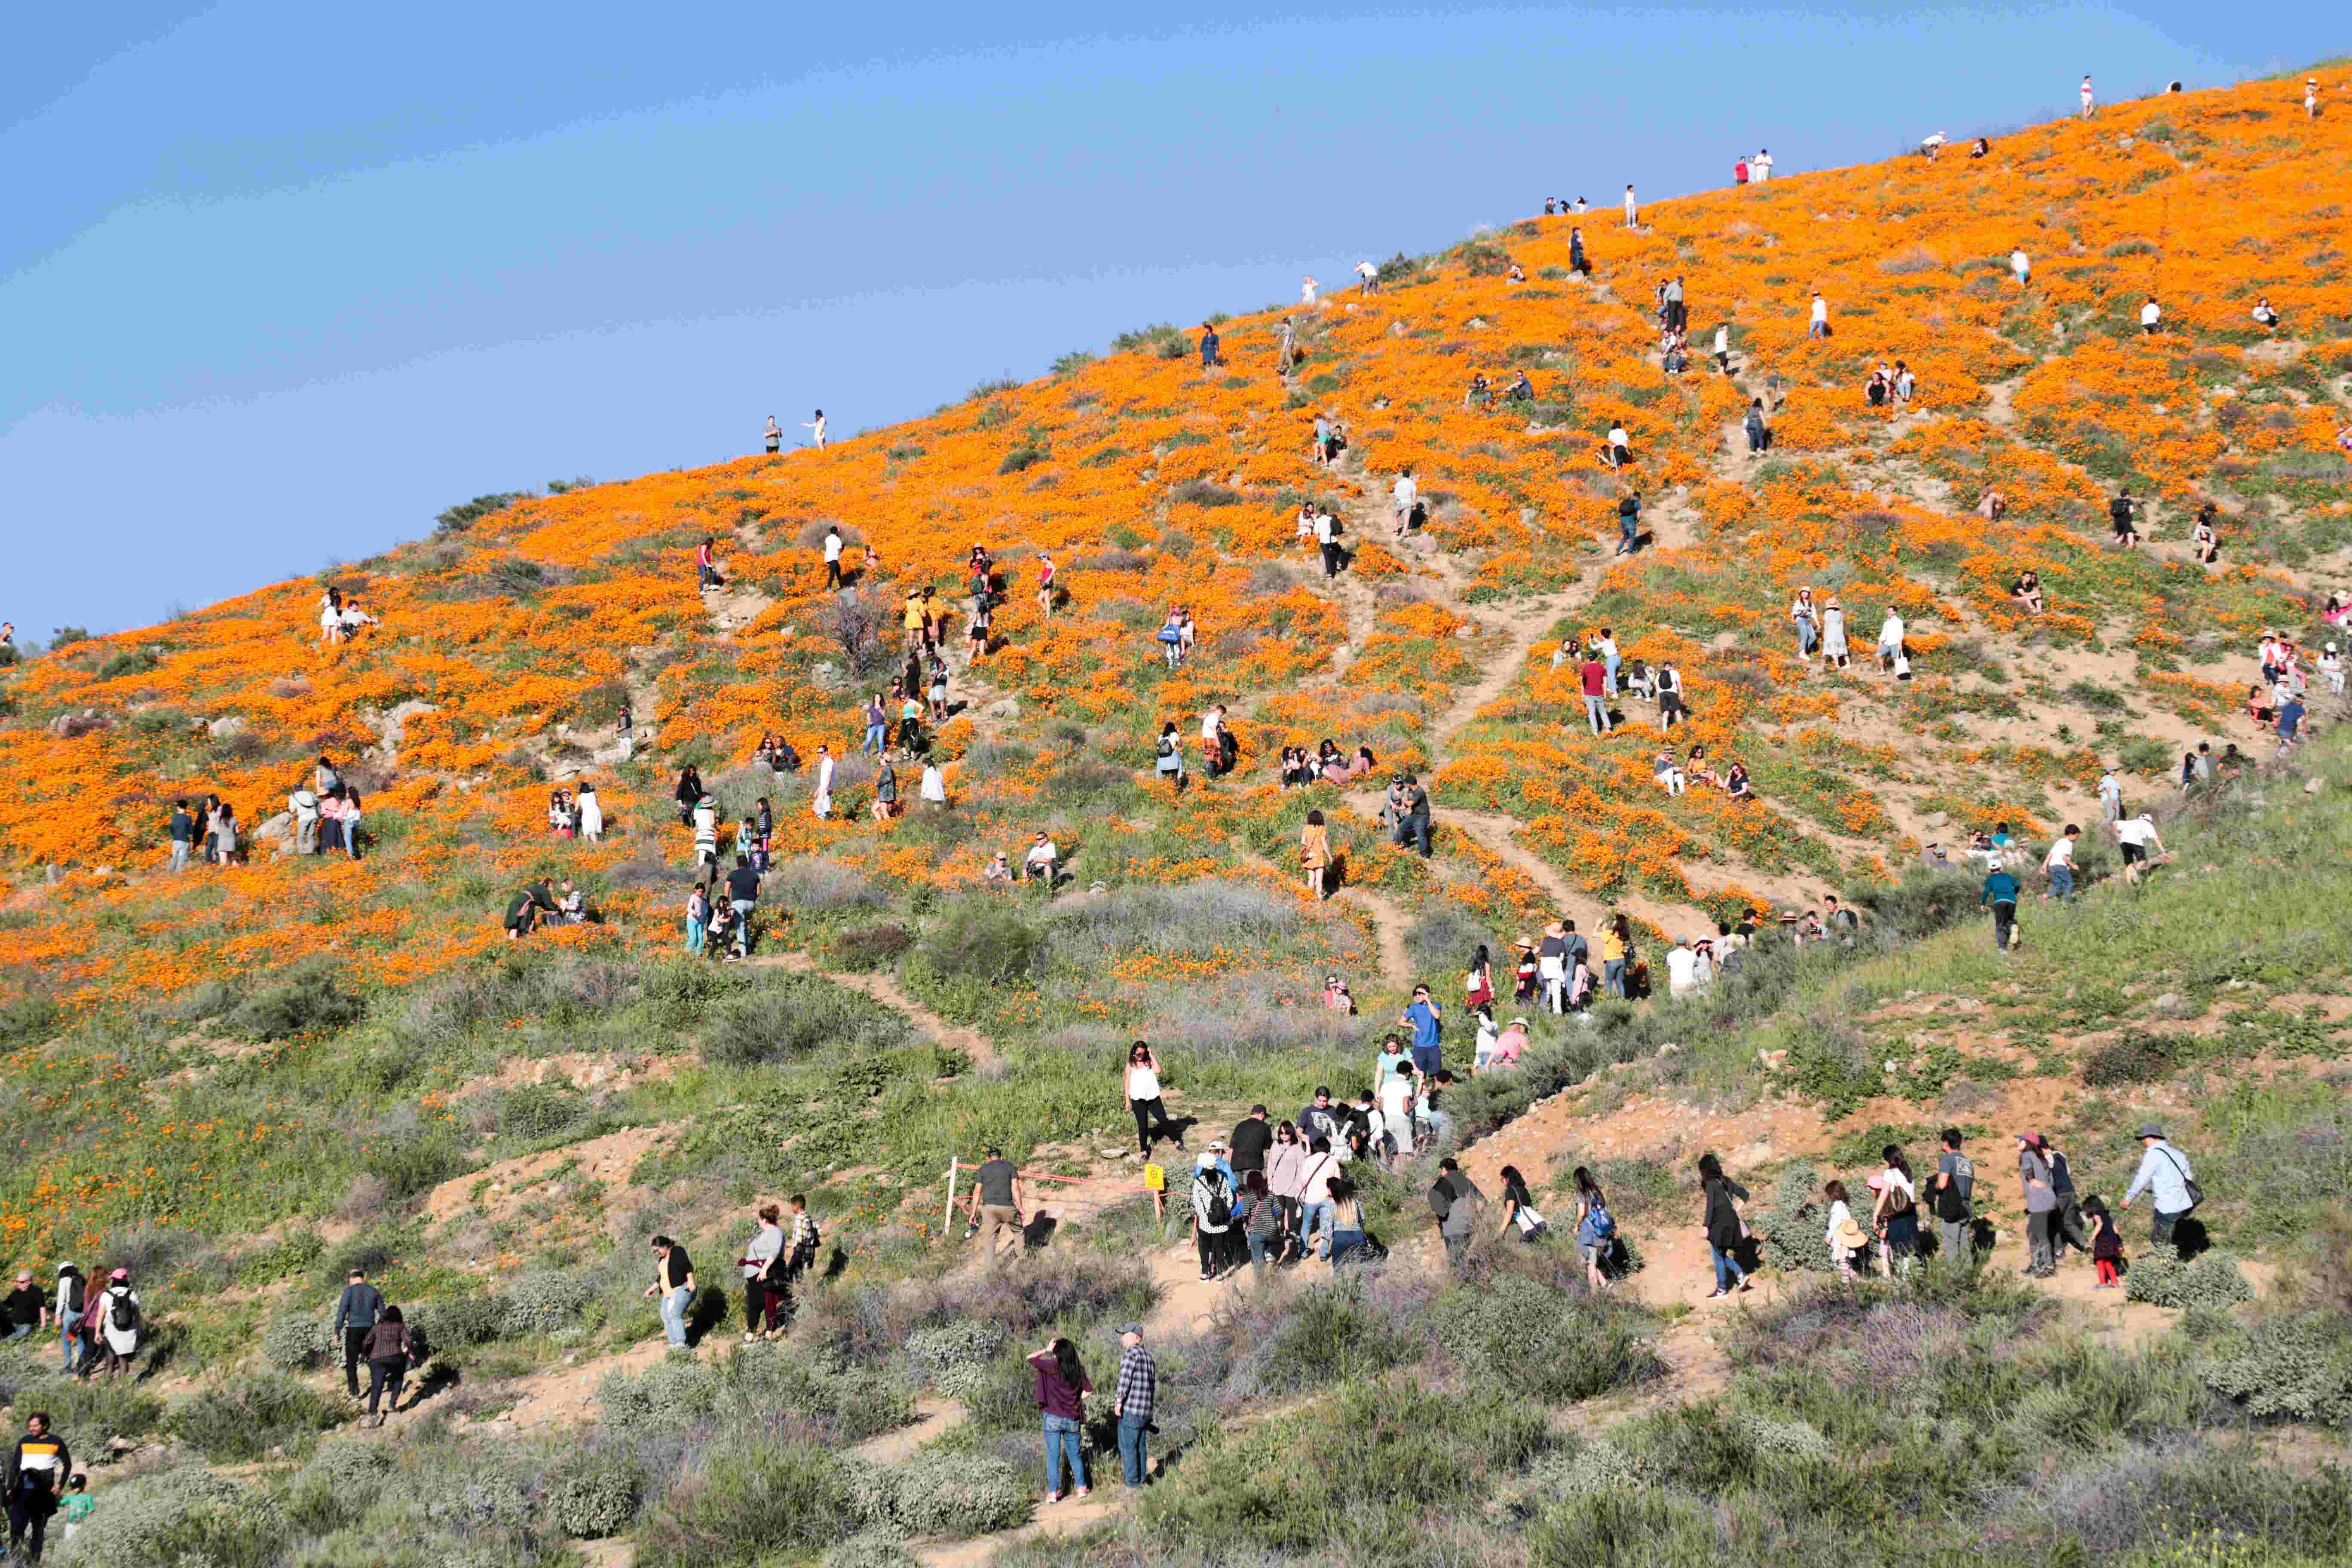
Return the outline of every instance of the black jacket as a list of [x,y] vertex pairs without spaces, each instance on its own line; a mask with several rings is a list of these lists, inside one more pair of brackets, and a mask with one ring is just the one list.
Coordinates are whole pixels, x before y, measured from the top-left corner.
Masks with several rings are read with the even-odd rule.
[[333,1331],[339,1334],[347,1329],[368,1330],[374,1326],[384,1306],[383,1299],[373,1285],[363,1282],[348,1283],[340,1296],[333,1319]]

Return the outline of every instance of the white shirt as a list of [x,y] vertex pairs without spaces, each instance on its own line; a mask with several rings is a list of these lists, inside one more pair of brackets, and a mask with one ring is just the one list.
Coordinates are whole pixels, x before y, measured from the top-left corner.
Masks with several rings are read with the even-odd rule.
[[1719,354],[1728,352],[1728,326],[1719,325],[1715,335],[1715,352]]
[[1335,543],[1335,519],[1328,513],[1318,513],[1314,517],[1313,527],[1314,535],[1318,543]]
[[1046,842],[1032,846],[1024,858],[1029,865],[1042,867],[1058,859],[1058,846],[1049,838]]
[[1922,147],[1939,148],[1947,142],[1946,133],[1939,132],[1922,139]]
[[2013,250],[2011,259],[2011,265],[2013,272],[2021,278],[2030,273],[2030,258],[2022,248]]
[[2045,868],[2073,868],[2075,842],[2072,837],[2062,836],[2054,841],[2043,862]]
[[1301,302],[1307,304],[1313,304],[1316,300],[1317,284],[1313,278],[1309,277],[1303,279],[1301,292]]
[[1129,1068],[1129,1093],[1130,1100],[1150,1100],[1160,1097],[1160,1087],[1155,1071],[1149,1067],[1136,1066]]
[[843,540],[838,533],[829,532],[824,542],[824,559],[828,563],[834,563],[840,560],[843,552]]
[[1620,425],[1612,426],[1608,438],[1611,446],[1630,446],[1630,437],[1624,428]]
[[828,754],[820,759],[815,794],[821,795],[830,795],[835,760]]
[[2144,305],[2140,312],[2140,322],[2145,326],[2157,324],[2160,319],[2161,311],[2158,304],[2151,300]]
[[1760,152],[1750,163],[1751,180],[1759,183],[1768,179],[1772,166],[1772,161],[1768,152]]
[[2085,77],[2079,89],[2080,99],[2084,106],[2087,107],[2093,102],[2094,93],[2091,79]]
[[1369,261],[1359,263],[1355,270],[1360,277],[1369,279],[1376,275],[1377,269],[1376,265]]
[[1619,658],[1619,649],[1612,637],[1605,637],[1599,640],[1598,647],[1603,660]]
[[1630,186],[1624,195],[1623,202],[1624,209],[1629,215],[1634,213],[1637,209],[1637,203],[1635,194]]
[[1213,710],[1203,714],[1201,721],[1200,731],[1202,742],[1216,742],[1219,715]]
[[1395,504],[1401,508],[1409,509],[1417,498],[1417,485],[1411,476],[1402,476],[1396,481],[1392,493]]
[[2156,827],[2146,816],[2118,822],[2116,829],[2118,841],[2144,848],[2156,837]]
[[1905,626],[1900,616],[1890,612],[1882,626],[1878,639],[1878,646],[1882,647],[1899,647],[1904,640]]
[[1381,1095],[1381,1112],[1390,1125],[1399,1127],[1409,1126],[1413,1093],[1412,1079],[1408,1076],[1398,1072],[1390,1076],[1382,1086]]
[[1696,951],[1685,946],[1677,946],[1668,951],[1666,958],[1670,988],[1685,988],[1696,983],[1697,975],[1697,956]]
[[1811,302],[1811,320],[1817,322],[1825,322],[1828,318],[1828,307],[1824,298],[1816,295]]
[[943,772],[938,763],[927,763],[923,771],[920,787],[921,799],[944,804],[945,795]]

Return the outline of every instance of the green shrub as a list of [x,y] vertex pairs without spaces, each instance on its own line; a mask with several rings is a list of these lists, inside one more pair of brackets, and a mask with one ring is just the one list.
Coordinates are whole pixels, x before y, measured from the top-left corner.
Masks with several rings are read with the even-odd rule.
[[1497,1271],[1477,1281],[1455,1285],[1432,1305],[1429,1321],[1437,1341],[1483,1379],[1549,1401],[1568,1403],[1655,1377],[1664,1369],[1640,1331],[1638,1314],[1581,1292],[1552,1288],[1523,1275]]
[[2080,1060],[2082,1080],[2091,1088],[2158,1081],[2180,1066],[2184,1050],[2190,1043],[2185,1038],[2156,1035],[2137,1029],[2126,1031],[2118,1038],[2082,1053]]
[[1677,1494],[1605,1484],[1572,1488],[1539,1515],[1528,1535],[1529,1562],[1537,1568],[1675,1568],[1726,1560],[1727,1543],[1718,1535],[1707,1503]]
[[358,1158],[360,1168],[383,1184],[387,1198],[395,1202],[417,1195],[462,1173],[467,1167],[465,1153],[453,1129],[443,1123],[413,1125],[374,1136],[362,1143]]
[[1332,1386],[1345,1381],[1371,1378],[1414,1357],[1421,1347],[1393,1328],[1389,1318],[1367,1299],[1364,1277],[1359,1272],[1341,1277],[1328,1286],[1302,1292],[1267,1340],[1262,1378],[1267,1388],[1277,1393]]
[[499,1131],[505,1136],[532,1142],[553,1137],[572,1130],[589,1119],[590,1113],[584,1095],[567,1081],[558,1081],[512,1086],[499,1098],[498,1113]]
[[2206,1383],[2254,1416],[2320,1422],[2337,1428],[2352,1419],[2352,1339],[2343,1320],[2332,1314],[2274,1313],[2257,1319],[2248,1329],[2220,1340],[2195,1364]]
[[867,1530],[903,1536],[936,1536],[960,1539],[1010,1528],[1028,1521],[1034,1501],[1028,1470],[999,1457],[925,1453],[898,1466],[883,1467],[851,1460],[846,1466],[860,1518]]
[[365,1000],[341,988],[333,969],[322,963],[310,963],[291,970],[288,981],[254,994],[228,1015],[224,1023],[228,1029],[256,1041],[271,1041],[332,1033],[358,1021],[366,1013]]
[[929,921],[915,951],[927,966],[945,978],[972,980],[992,987],[1024,981],[1040,960],[1046,937],[1008,900],[974,898],[952,903]]
[[434,1354],[488,1342],[499,1337],[505,1310],[503,1300],[488,1294],[477,1292],[427,1302],[412,1309],[407,1315],[412,1333]]
[[1824,1226],[1817,1204],[1820,1184],[1817,1171],[1811,1163],[1801,1161],[1788,1168],[1780,1178],[1771,1205],[1751,1225],[1767,1265],[1780,1270],[1827,1270],[1833,1267],[1823,1234]]
[[270,1365],[288,1371],[310,1371],[327,1363],[334,1352],[330,1321],[314,1314],[297,1313],[281,1316],[272,1321],[263,1335],[263,1354]]
[[324,1239],[315,1228],[305,1226],[292,1230],[274,1244],[237,1259],[235,1265],[236,1282],[249,1289],[259,1288],[306,1272],[318,1263],[325,1252]]
[[550,1517],[570,1536],[579,1539],[601,1539],[620,1533],[636,1518],[643,1492],[643,1478],[629,1456],[612,1447],[598,1447],[567,1458],[549,1477],[545,1502]]
[[903,1545],[884,1534],[869,1533],[853,1537],[827,1550],[820,1560],[819,1568],[919,1568],[919,1561]]
[[434,533],[436,538],[447,538],[468,531],[482,519],[492,515],[526,498],[528,492],[492,492],[446,509],[436,516]]
[[963,1319],[945,1325],[919,1331],[906,1339],[905,1356],[916,1376],[949,1397],[962,1397],[974,1392],[992,1373],[992,1365],[1009,1336],[1000,1323],[978,1319]]
[[287,1523],[283,1510],[268,1493],[212,1474],[201,1465],[189,1464],[106,1488],[103,1505],[57,1556],[70,1568],[110,1568],[121,1564],[246,1563],[269,1561],[281,1543]]
[[843,1541],[862,1500],[851,1493],[845,1465],[812,1444],[753,1436],[740,1443],[715,1444],[669,1489],[643,1529],[637,1560],[641,1568],[749,1568],[771,1553],[796,1560]]
[[499,1296],[500,1334],[507,1337],[550,1333],[570,1325],[577,1319],[594,1293],[592,1284],[581,1276],[554,1269],[522,1274]]
[[2231,1255],[2212,1251],[2185,1264],[2172,1247],[2154,1246],[2146,1253],[2134,1258],[2126,1276],[2126,1299],[2170,1308],[2186,1308],[2196,1304],[2218,1309],[2252,1299],[2253,1291]]
[[165,1408],[162,1427],[216,1462],[236,1463],[264,1458],[274,1448],[332,1427],[338,1415],[309,1385],[278,1373],[240,1375],[218,1385],[173,1398]]
[[79,1380],[59,1376],[37,1380],[11,1389],[7,1402],[20,1416],[40,1408],[51,1414],[53,1430],[68,1434],[69,1443],[100,1453],[112,1437],[138,1438],[152,1433],[162,1420],[163,1404],[131,1384]]

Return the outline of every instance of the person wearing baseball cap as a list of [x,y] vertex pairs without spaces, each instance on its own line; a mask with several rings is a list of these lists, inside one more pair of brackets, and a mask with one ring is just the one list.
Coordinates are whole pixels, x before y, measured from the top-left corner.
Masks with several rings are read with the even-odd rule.
[[1122,1349],[1115,1386],[1113,1413],[1118,1424],[1118,1447],[1121,1458],[1123,1484],[1131,1490],[1145,1486],[1148,1467],[1147,1435],[1152,1425],[1156,1398],[1156,1362],[1143,1343],[1144,1327],[1139,1321],[1122,1323],[1118,1332]]
[[2120,1205],[2126,1210],[2144,1189],[2149,1191],[2153,1208],[2151,1239],[2157,1244],[2172,1245],[2176,1222],[2202,1201],[2202,1193],[2193,1181],[2193,1172],[2187,1156],[2168,1142],[2162,1128],[2155,1122],[2144,1123],[2136,1135],[2144,1148],[2143,1159]]

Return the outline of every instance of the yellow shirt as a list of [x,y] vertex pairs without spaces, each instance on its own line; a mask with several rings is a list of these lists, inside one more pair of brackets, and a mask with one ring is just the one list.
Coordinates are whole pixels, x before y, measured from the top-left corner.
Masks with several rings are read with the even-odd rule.
[[920,630],[925,626],[927,618],[926,612],[919,600],[908,600],[902,621],[907,630]]
[[1316,825],[1308,825],[1303,828],[1301,840],[1304,864],[1307,868],[1319,868],[1328,865],[1331,854],[1326,828]]
[[1622,961],[1626,955],[1626,944],[1612,927],[1604,929],[1601,950],[1603,961]]

